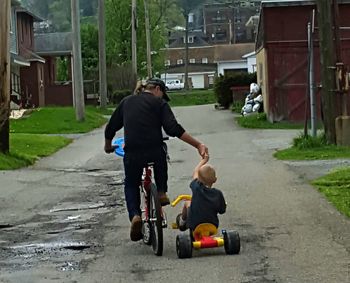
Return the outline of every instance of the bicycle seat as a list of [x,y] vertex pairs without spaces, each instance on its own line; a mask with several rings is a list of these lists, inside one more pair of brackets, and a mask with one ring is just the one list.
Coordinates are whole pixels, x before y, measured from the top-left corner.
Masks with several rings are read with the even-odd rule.
[[217,234],[217,230],[218,231],[216,226],[210,223],[202,223],[197,226],[193,232],[193,237],[196,239],[200,239],[205,236],[208,237]]

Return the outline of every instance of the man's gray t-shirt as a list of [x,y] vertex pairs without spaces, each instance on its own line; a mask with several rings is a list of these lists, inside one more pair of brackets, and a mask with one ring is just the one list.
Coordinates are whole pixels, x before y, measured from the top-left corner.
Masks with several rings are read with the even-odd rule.
[[209,223],[214,224],[217,228],[219,225],[218,213],[221,214],[225,213],[226,209],[226,205],[224,197],[221,191],[217,189],[213,188],[208,188],[202,183],[197,180],[199,179],[195,179],[191,182],[190,187],[192,191],[192,198],[190,208],[189,206],[189,211],[187,224],[190,229],[193,230],[195,229],[197,225],[204,223]]

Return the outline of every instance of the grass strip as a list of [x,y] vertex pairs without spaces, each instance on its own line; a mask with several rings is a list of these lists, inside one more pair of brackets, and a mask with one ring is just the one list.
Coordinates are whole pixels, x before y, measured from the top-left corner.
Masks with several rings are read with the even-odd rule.
[[333,145],[328,145],[318,148],[300,149],[293,147],[275,152],[274,157],[280,160],[316,160],[329,159],[346,158],[350,158],[350,147],[344,147]]
[[51,136],[35,134],[10,134],[10,153],[5,155],[6,154],[0,154],[0,170],[8,170],[15,169],[31,165],[35,163],[38,158],[48,156],[54,153],[65,146],[71,142],[71,139],[66,138],[61,136]]
[[302,129],[303,125],[300,123],[292,123],[284,121],[272,123],[268,121],[267,122],[266,114],[264,113],[256,113],[258,114],[253,114],[248,116],[242,117],[244,116],[236,117],[235,119],[240,126],[245,128],[262,129]]
[[44,134],[53,134],[76,133],[83,133],[88,132],[95,128],[100,127],[108,120],[102,116],[95,107],[87,107],[85,111],[85,121],[81,122],[77,121],[74,108],[70,107],[46,107],[36,109],[28,116],[15,120],[10,120],[10,133],[21,133]]
[[192,90],[187,92],[183,91],[173,92],[168,92],[169,96],[171,100],[168,104],[173,107],[178,106],[186,106],[199,105],[212,104],[216,103],[216,99],[213,90]]
[[345,168],[339,168],[327,175],[319,178],[313,181],[312,183],[338,210],[346,216],[350,217],[350,166]]

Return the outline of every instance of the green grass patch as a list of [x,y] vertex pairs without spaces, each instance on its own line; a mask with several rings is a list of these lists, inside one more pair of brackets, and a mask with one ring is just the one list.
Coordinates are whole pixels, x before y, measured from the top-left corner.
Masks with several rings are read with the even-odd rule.
[[91,106],[87,106],[88,111],[93,111],[101,115],[111,115],[114,111],[116,107],[113,105],[107,105],[107,107],[103,109],[98,106],[97,107]]
[[95,128],[102,126],[107,120],[100,114],[98,109],[94,107],[87,107],[85,110],[85,122],[79,122],[76,120],[75,109],[71,107],[46,107],[34,110],[31,114],[23,118],[15,120],[10,120],[10,133],[21,133],[44,134],[78,133],[83,133],[88,132]]
[[59,136],[51,136],[35,134],[10,134],[10,153],[5,155],[6,154],[0,154],[0,170],[8,170],[15,169],[23,167],[34,164],[34,163],[38,158],[48,156],[52,154],[58,150],[62,148],[71,142],[71,140],[67,138]]
[[242,101],[234,101],[231,106],[231,111],[237,113],[241,113],[242,107],[244,106],[244,102]]
[[187,92],[183,91],[173,92],[168,92],[169,96],[171,100],[169,103],[171,107],[178,106],[184,106],[199,105],[212,104],[216,103],[216,99],[214,93],[215,92],[212,89],[208,90],[192,90]]
[[321,148],[309,149],[303,149],[301,150],[293,147],[283,150],[277,151],[274,155],[277,159],[284,160],[316,160],[329,159],[346,158],[350,158],[350,147],[344,147],[335,146],[328,145],[330,146],[325,146]]
[[346,158],[350,158],[350,147],[331,145],[327,144],[327,142],[324,133],[316,137],[306,136],[300,133],[300,136],[293,139],[293,146],[290,148],[278,151],[274,153],[274,157],[281,160],[318,160],[327,159]]
[[312,182],[313,185],[316,186],[319,191],[326,196],[326,197],[339,211],[349,217],[350,217],[350,167],[345,168],[341,168],[334,171],[327,175],[317,179]]
[[284,122],[286,121],[272,123],[268,121],[267,122],[266,114],[264,113],[256,113],[258,114],[254,114],[247,116],[243,117],[243,116],[235,118],[238,123],[241,127],[247,128],[260,129],[302,129],[303,127],[304,126],[300,123],[296,123]]

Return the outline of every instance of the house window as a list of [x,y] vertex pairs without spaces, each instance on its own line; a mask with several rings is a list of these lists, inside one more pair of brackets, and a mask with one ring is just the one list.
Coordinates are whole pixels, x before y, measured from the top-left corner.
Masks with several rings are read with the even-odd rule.
[[177,62],[178,66],[179,65],[183,64],[183,60],[182,59],[178,59]]
[[189,63],[193,64],[197,61],[196,60],[192,58],[193,59],[189,59]]
[[[194,41],[194,36],[188,36],[188,43],[193,43]],[[186,42],[185,41],[186,37],[183,37],[183,40],[185,44]]]
[[202,64],[207,64],[208,62],[208,58],[202,58]]
[[170,66],[170,60],[165,60],[165,64],[164,62],[165,66]]

